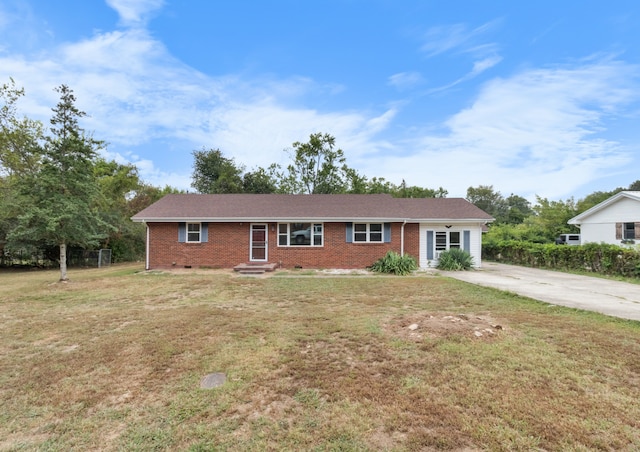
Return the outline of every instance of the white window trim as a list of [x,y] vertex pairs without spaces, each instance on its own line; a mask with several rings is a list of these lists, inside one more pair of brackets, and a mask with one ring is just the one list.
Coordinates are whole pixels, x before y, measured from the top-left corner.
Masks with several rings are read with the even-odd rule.
[[[277,224],[277,247],[287,247],[310,248],[314,247],[319,248],[324,246],[324,223],[317,223],[302,221],[297,221],[293,222],[283,222]],[[310,244],[301,244],[291,243],[291,223],[298,223],[307,224],[307,223],[311,225],[310,240]],[[282,233],[280,231],[281,224],[286,226],[286,234],[287,243],[284,245],[280,243],[280,237],[286,235]],[[319,235],[320,237],[321,244],[317,246],[314,242],[314,237]],[[314,232],[317,225],[321,226],[321,233],[317,234]]]
[[[451,233],[459,233],[459,242],[455,243],[456,247],[455,249],[463,249],[464,247],[463,241],[464,241],[463,235],[464,231],[462,230],[455,229],[451,230],[434,230],[434,239],[433,243],[434,249],[433,248],[435,258],[439,260],[440,253],[451,250]],[[439,249],[437,241],[438,234],[445,234],[445,245],[443,249]]]
[[[202,224],[200,223],[196,223],[192,222],[190,223],[186,223],[185,227],[186,229],[186,233],[185,242],[188,243],[201,243],[202,235]],[[198,230],[197,232],[198,236],[198,240],[190,240],[189,235],[194,233],[195,235],[196,231],[190,231],[189,228],[190,225],[198,225]]]
[[[352,226],[352,243],[373,243],[375,244],[384,243],[384,223],[356,223],[354,222]],[[380,240],[371,241],[371,225],[380,225],[380,231],[373,231],[373,233],[380,233]],[[366,225],[366,231],[356,231],[356,225]],[[366,234],[366,240],[356,240],[356,234],[362,234]]]

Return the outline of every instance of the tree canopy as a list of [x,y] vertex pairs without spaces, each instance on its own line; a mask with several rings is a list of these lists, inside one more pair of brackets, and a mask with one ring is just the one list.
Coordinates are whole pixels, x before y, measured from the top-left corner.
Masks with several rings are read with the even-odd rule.
[[[130,222],[130,217],[167,194],[184,192],[171,186],[156,187],[141,180],[136,166],[107,160],[99,155],[105,143],[94,139],[79,126],[86,113],[77,108],[74,93],[66,84],[55,88],[61,99],[53,109],[48,131],[42,123],[20,115],[18,105],[25,92],[11,79],[0,87],[0,235],[0,253],[31,249],[56,250],[61,269],[60,279],[66,280],[66,252],[69,247],[110,247],[115,260],[134,260],[144,255],[145,225]],[[291,160],[284,168],[274,164],[249,170],[216,148],[204,148],[193,152],[192,186],[198,193],[259,193],[320,194],[343,193],[365,194],[386,193],[396,197],[447,197],[447,190],[410,185],[403,180],[398,184],[377,176],[369,178],[348,165],[345,153],[337,145],[335,137],[327,133],[312,133],[307,142],[297,141],[286,151]],[[491,225],[487,238],[513,239],[544,243],[552,241],[560,233],[577,232],[566,221],[622,190],[640,190],[640,179],[625,188],[593,192],[582,199],[554,200],[537,197],[535,203],[515,194],[505,197],[490,184],[467,188],[467,199],[493,216],[496,221]]]
[[292,160],[282,180],[281,184],[287,192],[299,194],[305,193],[310,194],[323,194],[346,193],[349,189],[349,177],[352,173],[346,163],[346,159],[343,151],[335,146],[335,138],[327,133],[316,133],[310,135],[308,142],[293,142]]
[[18,185],[22,207],[15,226],[7,236],[8,247],[36,246],[41,243],[58,246],[60,253],[60,280],[67,280],[66,251],[68,245],[88,246],[97,245],[111,227],[98,213],[96,209],[99,204],[100,192],[93,168],[98,148],[101,143],[85,135],[83,130],[78,126],[78,119],[86,114],[75,106],[76,100],[72,90],[64,84],[55,89],[60,95],[60,101],[53,110],[51,134],[45,137],[44,145],[41,150],[41,163],[37,170],[20,178]]
[[243,167],[237,166],[232,158],[226,158],[219,149],[204,149],[193,152],[194,161],[192,179],[192,187],[199,193],[217,194],[232,193],[241,193],[243,190],[243,184],[242,175]]

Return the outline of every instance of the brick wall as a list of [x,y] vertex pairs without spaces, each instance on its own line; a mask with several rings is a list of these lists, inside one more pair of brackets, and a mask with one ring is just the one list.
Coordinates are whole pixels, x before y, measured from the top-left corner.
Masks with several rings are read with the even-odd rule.
[[[178,243],[178,223],[148,223],[150,241],[149,262],[150,268],[191,267],[231,268],[236,265],[250,261],[250,223],[208,223],[208,243]],[[346,227],[344,223],[324,223],[324,247],[299,246],[281,247],[277,245],[277,224],[268,223],[268,262],[280,264],[284,268],[292,268],[298,266],[305,268],[365,268],[384,255],[389,250],[400,252],[402,223],[393,223],[391,229],[391,242],[378,244],[346,243]],[[418,258],[419,248],[419,224],[405,224],[405,253]]]

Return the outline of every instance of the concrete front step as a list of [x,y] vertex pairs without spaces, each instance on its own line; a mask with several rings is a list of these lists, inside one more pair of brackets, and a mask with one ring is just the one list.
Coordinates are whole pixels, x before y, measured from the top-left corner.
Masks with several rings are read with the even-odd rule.
[[262,274],[266,272],[270,272],[275,270],[277,264],[271,263],[244,263],[238,265],[234,267],[234,271],[238,272],[242,274]]

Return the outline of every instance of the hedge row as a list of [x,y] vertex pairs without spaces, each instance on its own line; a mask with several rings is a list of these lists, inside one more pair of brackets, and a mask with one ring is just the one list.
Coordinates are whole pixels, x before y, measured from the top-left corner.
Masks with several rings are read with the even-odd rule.
[[592,243],[580,246],[573,246],[549,244],[539,244],[512,240],[483,244],[482,251],[484,259],[527,266],[557,269],[582,270],[609,275],[631,277],[640,277],[640,250],[636,248],[625,248],[614,245]]

